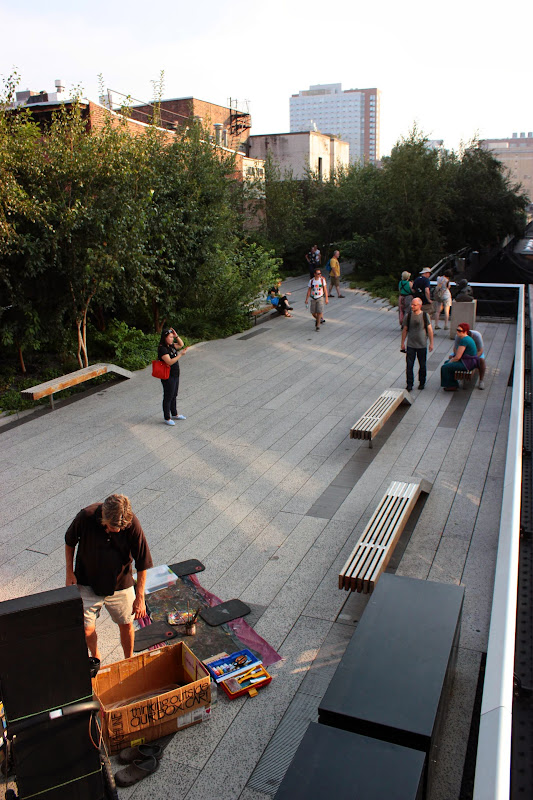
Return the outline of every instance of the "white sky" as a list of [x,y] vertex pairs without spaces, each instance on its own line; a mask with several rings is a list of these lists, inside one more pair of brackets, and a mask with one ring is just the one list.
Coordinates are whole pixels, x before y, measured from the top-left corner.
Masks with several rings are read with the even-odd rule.
[[497,139],[533,129],[533,114],[528,99],[531,56],[528,43],[531,6],[526,0],[496,5],[476,0],[450,0],[446,3],[417,1],[360,3],[355,0],[270,0],[262,3],[231,0],[163,0],[151,4],[143,0],[19,0],[19,4],[0,0],[0,75],[6,77],[15,67],[21,76],[20,89],[54,90],[54,80],[61,77],[67,89],[80,84],[86,96],[98,99],[98,74],[102,72],[106,87],[149,101],[153,98],[152,83],[164,69],[164,98],[190,96],[227,106],[229,97],[250,101],[254,134],[289,131],[289,97],[315,83],[342,83],[342,89],[376,87],[381,90],[381,152],[385,156],[400,136],[406,135],[415,121],[429,138],[443,139],[446,147],[453,148],[476,135]]

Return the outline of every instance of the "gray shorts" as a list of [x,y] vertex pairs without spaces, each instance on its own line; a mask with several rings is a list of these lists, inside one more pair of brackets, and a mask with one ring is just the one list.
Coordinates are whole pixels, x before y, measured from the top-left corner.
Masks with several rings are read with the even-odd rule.
[[311,314],[320,313],[324,313],[324,308],[325,302],[324,297],[315,299],[311,298],[310,307]]
[[119,625],[132,623],[134,619],[132,611],[133,603],[135,599],[135,590],[133,586],[126,589],[115,591],[113,595],[103,597],[95,594],[90,586],[77,585],[82,599],[84,612],[84,624],[85,628],[94,628],[102,607],[104,604],[114,623]]

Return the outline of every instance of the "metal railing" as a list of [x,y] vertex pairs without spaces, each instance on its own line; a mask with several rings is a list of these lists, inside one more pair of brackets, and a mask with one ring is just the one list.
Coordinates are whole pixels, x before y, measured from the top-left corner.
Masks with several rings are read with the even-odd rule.
[[511,747],[515,646],[521,498],[525,351],[525,285],[513,285],[518,291],[518,308],[512,395],[497,556],[486,665],[479,732],[473,800],[509,800],[511,775]]

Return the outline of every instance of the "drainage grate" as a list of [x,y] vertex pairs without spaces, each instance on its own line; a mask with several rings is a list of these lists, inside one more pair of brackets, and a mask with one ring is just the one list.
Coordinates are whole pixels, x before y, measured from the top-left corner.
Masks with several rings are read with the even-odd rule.
[[274,795],[279,787],[302,739],[310,721],[318,722],[318,701],[316,697],[299,692],[295,696],[256,767],[247,786],[270,795]]
[[252,331],[252,332],[243,336],[239,337],[238,336],[238,340],[247,340],[253,338],[253,337],[261,334],[266,332],[271,329],[270,328],[262,326],[260,329]]

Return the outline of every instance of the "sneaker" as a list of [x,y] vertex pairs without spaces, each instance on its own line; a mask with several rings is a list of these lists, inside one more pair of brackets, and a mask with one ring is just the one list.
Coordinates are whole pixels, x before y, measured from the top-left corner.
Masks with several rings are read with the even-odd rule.
[[166,420],[165,418],[164,423],[168,425],[173,426],[175,425],[175,422],[171,419]]
[[413,388],[413,386],[411,386],[407,385],[406,388],[407,391],[411,392]]
[[424,390],[425,388],[425,384],[419,384],[418,389],[419,390]]
[[435,325],[435,330],[439,330],[441,329],[439,325]]
[[322,319],[320,324],[324,324],[326,321],[325,319]]
[[341,299],[345,298],[345,296],[341,294],[340,296],[339,294],[339,299]]
[[173,419],[182,420],[186,420],[186,416],[185,416],[181,414],[176,414],[178,415],[173,415]]
[[485,385],[483,380],[480,380],[478,384],[478,389],[483,390],[485,389]]

